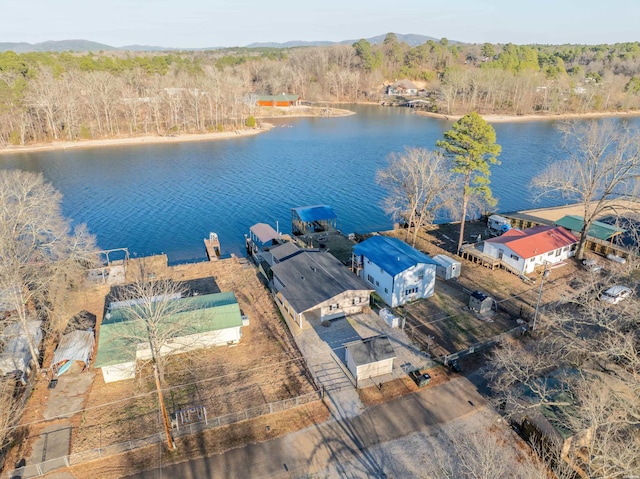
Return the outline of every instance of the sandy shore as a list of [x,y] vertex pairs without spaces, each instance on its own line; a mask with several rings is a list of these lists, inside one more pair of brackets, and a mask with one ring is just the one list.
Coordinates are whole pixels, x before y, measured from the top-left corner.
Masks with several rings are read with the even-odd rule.
[[201,134],[183,134],[172,136],[144,136],[121,138],[87,140],[75,141],[61,141],[45,144],[8,147],[0,149],[0,154],[11,154],[25,152],[30,152],[90,148],[115,146],[147,144],[171,143],[220,140],[256,135],[269,130],[275,125],[264,123],[259,128],[222,132],[216,132]]
[[[629,116],[640,116],[640,111],[627,111],[623,112],[594,112],[581,114],[581,113],[552,114],[544,115],[499,115],[491,114],[482,116],[487,122],[492,123],[520,122],[537,121],[567,120],[576,119],[601,118],[615,118]],[[460,119],[463,115],[449,115],[429,112],[417,111],[418,115],[453,121]]]
[[[12,154],[24,152],[31,152],[104,147],[129,145],[171,143],[220,140],[256,135],[269,130],[275,125],[262,121],[258,128],[200,134],[182,134],[170,136],[154,136],[150,135],[133,137],[74,141],[59,141],[51,143],[0,148],[0,154]],[[282,119],[298,117],[309,117],[330,118],[354,115],[354,111],[337,108],[308,107],[304,106],[287,109],[282,109],[282,115],[255,115],[258,120],[271,119]]]

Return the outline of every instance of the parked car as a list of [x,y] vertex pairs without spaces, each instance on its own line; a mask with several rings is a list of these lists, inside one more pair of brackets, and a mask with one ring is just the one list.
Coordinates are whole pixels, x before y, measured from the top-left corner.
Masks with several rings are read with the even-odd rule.
[[625,286],[617,285],[609,288],[600,295],[599,299],[602,301],[607,302],[612,304],[616,304],[632,295],[632,290]]
[[582,262],[583,268],[591,272],[597,272],[602,270],[602,266],[597,260],[593,259],[584,259]]

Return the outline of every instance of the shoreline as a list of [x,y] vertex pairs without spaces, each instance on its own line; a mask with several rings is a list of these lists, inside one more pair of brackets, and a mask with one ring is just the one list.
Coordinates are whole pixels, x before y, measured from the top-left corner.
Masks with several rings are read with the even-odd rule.
[[[0,148],[0,155],[8,154],[40,152],[88,148],[96,148],[118,146],[132,146],[146,144],[157,144],[223,140],[242,137],[253,136],[270,130],[277,125],[262,121],[260,126],[250,129],[246,128],[232,131],[190,134],[186,133],[170,136],[160,136],[150,135],[130,137],[71,141],[58,141],[50,143],[19,146],[12,146]],[[625,111],[623,112],[606,112],[572,113],[545,115],[507,115],[497,114],[481,115],[488,123],[514,123],[534,121],[551,121],[577,119],[630,117],[640,116],[640,111]],[[355,115],[355,111],[339,108],[329,108],[329,114],[325,115],[320,114],[316,111],[302,111],[291,114],[273,115],[256,115],[256,120],[269,120],[306,117],[325,118],[336,118]],[[416,111],[416,115],[449,121],[456,121],[464,115],[451,115],[420,111]],[[379,103],[367,102],[355,102],[359,104],[379,105]]]
[[184,142],[211,141],[252,136],[271,130],[275,125],[265,122],[259,127],[232,131],[192,134],[181,134],[173,136],[154,136],[150,135],[133,137],[71,141],[61,141],[52,143],[20,146],[7,147],[0,149],[0,155],[4,154],[27,153],[45,151],[50,151],[119,146],[129,146],[147,144],[180,143]]
[[[516,123],[534,121],[551,121],[579,119],[602,118],[635,117],[640,115],[640,111],[626,111],[622,112],[601,112],[579,113],[566,113],[560,114],[538,115],[534,114],[530,115],[516,115],[494,114],[480,115],[489,123]],[[456,121],[464,116],[460,114],[450,115],[439,113],[435,113],[420,111],[416,111],[417,115],[422,116],[450,121]]]
[[57,141],[52,143],[5,147],[0,149],[0,155],[7,154],[41,152],[88,148],[97,148],[117,146],[132,146],[146,144],[157,144],[224,140],[252,136],[269,131],[277,125],[261,120],[269,120],[306,117],[333,118],[355,115],[356,113],[350,110],[335,108],[329,108],[329,114],[325,115],[320,114],[316,111],[302,110],[293,114],[255,116],[261,123],[257,128],[247,128],[230,131],[192,134],[184,133],[171,136],[158,136],[150,135],[130,137],[71,141]]

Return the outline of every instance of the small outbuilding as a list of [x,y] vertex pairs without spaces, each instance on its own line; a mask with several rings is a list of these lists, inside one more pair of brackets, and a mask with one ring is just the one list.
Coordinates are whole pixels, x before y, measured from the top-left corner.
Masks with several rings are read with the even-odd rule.
[[436,276],[446,280],[456,278],[460,276],[461,268],[461,263],[458,261],[448,256],[442,254],[438,254],[431,259],[436,263]]
[[356,341],[345,344],[346,351],[345,356],[348,368],[356,380],[356,388],[362,380],[392,373],[393,361],[396,356],[392,345],[387,336],[377,336],[369,338]]
[[54,357],[52,363],[52,368],[56,375],[60,375],[67,371],[76,360],[82,363],[83,368],[88,368],[95,346],[95,336],[92,330],[85,331],[75,330],[63,335],[54,353]]
[[489,313],[492,309],[494,304],[494,299],[484,293],[480,291],[476,291],[471,294],[469,302],[469,308],[474,311],[480,314],[485,314]]
[[31,362],[39,359],[33,358],[29,346],[28,334],[36,348],[39,348],[43,337],[41,325],[43,321],[31,320],[26,322],[27,330],[26,332],[21,322],[15,322],[6,327],[0,337],[0,343],[5,344],[0,354],[0,375],[13,374],[20,376],[24,379],[28,376],[31,370]]
[[492,215],[488,217],[487,226],[491,230],[495,233],[500,234],[507,232],[511,229],[511,224],[509,219],[498,215]]

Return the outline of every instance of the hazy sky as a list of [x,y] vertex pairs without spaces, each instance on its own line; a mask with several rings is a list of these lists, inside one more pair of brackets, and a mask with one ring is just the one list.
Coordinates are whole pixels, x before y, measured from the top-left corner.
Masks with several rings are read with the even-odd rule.
[[0,0],[0,10],[3,18],[0,24],[0,42],[26,42],[33,43],[50,40],[84,39],[116,46],[138,44],[185,48],[191,47],[242,46],[255,42],[302,40],[307,41],[324,40],[335,41],[365,38],[389,32],[412,33],[473,43],[610,43],[640,40],[640,0],[404,0],[400,1],[358,0],[120,0]]

